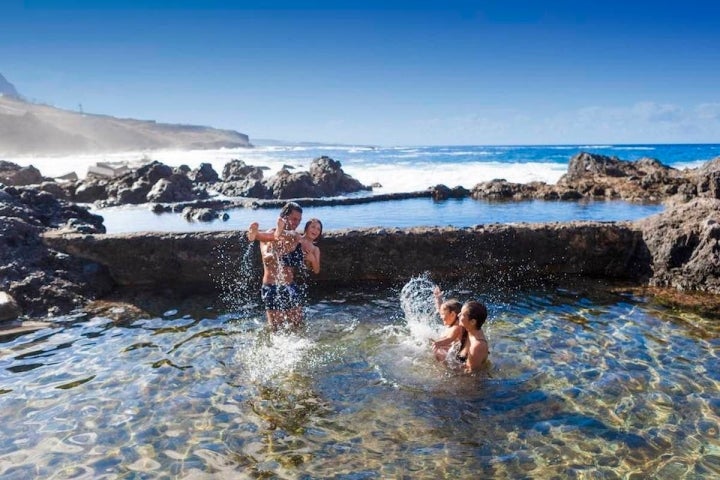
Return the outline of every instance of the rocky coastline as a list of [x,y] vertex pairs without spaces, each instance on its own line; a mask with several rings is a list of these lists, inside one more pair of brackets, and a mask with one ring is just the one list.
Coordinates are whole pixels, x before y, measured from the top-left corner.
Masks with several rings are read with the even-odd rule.
[[[146,203],[156,211],[182,211],[187,218],[208,219],[228,208],[275,208],[291,198],[308,205],[389,201],[401,198],[426,197],[437,200],[462,197],[501,201],[528,199],[563,200],[598,198],[665,203],[665,212],[636,222],[582,222],[510,225],[481,225],[470,228],[386,229],[342,230],[328,233],[321,246],[327,267],[314,281],[321,290],[346,285],[400,282],[426,271],[440,279],[471,275],[476,281],[506,279],[508,283],[523,281],[593,279],[621,281],[638,288],[651,288],[658,296],[663,291],[705,296],[702,301],[710,315],[720,315],[720,157],[696,169],[679,171],[650,158],[632,162],[582,152],[570,160],[567,173],[554,185],[541,183],[513,184],[500,179],[478,184],[470,190],[436,184],[425,191],[372,197],[326,198],[371,189],[344,173],[339,162],[324,156],[313,161],[308,172],[291,172],[286,168],[266,179],[262,170],[235,159],[218,174],[207,163],[194,170],[187,167],[172,168],[155,161],[117,178],[91,177],[66,183],[45,178],[34,168],[0,162],[0,322],[64,314],[126,289],[150,292],[217,292],[217,254],[240,260],[250,247],[240,232],[158,233],[106,235],[101,217],[90,214],[82,202],[109,205]],[[260,269],[256,263],[247,268]]]

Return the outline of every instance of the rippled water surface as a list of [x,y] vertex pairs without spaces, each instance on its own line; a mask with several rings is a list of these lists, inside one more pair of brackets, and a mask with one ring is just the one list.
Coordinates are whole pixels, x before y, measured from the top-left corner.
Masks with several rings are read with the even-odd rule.
[[[421,226],[442,226],[467,227],[479,224],[533,222],[602,221],[620,221],[635,220],[659,213],[664,209],[661,205],[633,203],[618,200],[608,201],[547,201],[537,200],[505,202],[492,202],[469,199],[454,199],[437,202],[427,198],[410,199],[344,206],[304,207],[303,218],[308,219],[314,217],[320,218],[327,229],[364,228],[378,227],[391,228],[403,228]],[[258,221],[263,228],[270,228],[276,224],[279,209],[261,209],[239,208],[226,211],[229,218],[225,220],[218,219],[210,222],[189,222],[179,213],[155,214],[145,206],[125,206],[93,210],[103,217],[107,233],[123,233],[143,231],[174,231],[178,232],[246,229],[251,222]]]
[[415,278],[401,289],[341,292],[309,302],[305,331],[272,335],[266,330],[262,311],[254,307],[223,311],[207,307],[202,315],[173,309],[157,316],[120,321],[83,314],[62,318],[56,327],[2,341],[0,385],[0,477],[11,479],[44,478],[543,478],[707,478],[720,476],[720,326],[711,320],[667,310],[630,295],[554,289],[494,293],[457,287],[449,292],[461,299],[478,298],[489,304],[490,316],[485,328],[492,349],[488,370],[470,377],[434,360],[428,340],[440,332],[440,320],[433,315],[429,281]]

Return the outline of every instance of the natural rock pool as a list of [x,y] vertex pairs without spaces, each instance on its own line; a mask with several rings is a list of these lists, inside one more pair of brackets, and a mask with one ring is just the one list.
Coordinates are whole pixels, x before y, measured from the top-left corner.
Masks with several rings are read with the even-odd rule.
[[429,281],[419,277],[396,289],[338,291],[309,302],[305,331],[272,335],[266,330],[263,310],[244,301],[231,308],[186,311],[179,306],[151,318],[81,314],[58,318],[56,327],[2,340],[0,384],[0,477],[10,479],[45,478],[635,478],[706,478],[720,476],[720,325],[711,319],[669,310],[632,295],[598,290],[541,288],[508,290],[442,285],[461,300],[477,298],[487,303],[491,315],[485,327],[491,350],[489,370],[473,377],[461,374],[435,361],[427,340],[439,332],[442,324],[432,310]]
[[[401,228],[424,226],[454,226],[459,227],[493,223],[594,221],[616,221],[637,220],[663,211],[663,206],[658,204],[634,203],[619,200],[605,201],[545,201],[537,200],[502,202],[477,201],[469,198],[434,201],[427,197],[343,206],[305,206],[303,214],[304,219],[321,218],[326,229],[335,230],[339,229],[368,227]],[[228,221],[218,220],[207,222],[189,222],[179,213],[154,214],[147,206],[125,206],[92,210],[102,216],[108,233],[122,233],[146,231],[165,231],[180,232],[222,230],[246,230],[251,222],[258,221],[263,228],[269,228],[275,225],[279,208],[267,209],[238,208],[225,211],[229,216]]]

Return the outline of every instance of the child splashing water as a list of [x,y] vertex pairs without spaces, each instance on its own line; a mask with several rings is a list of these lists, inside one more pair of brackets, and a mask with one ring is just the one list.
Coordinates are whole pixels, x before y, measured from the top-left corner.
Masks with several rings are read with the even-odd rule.
[[459,362],[467,374],[480,370],[485,364],[489,355],[489,345],[482,329],[487,317],[487,309],[483,303],[472,300],[466,302],[459,308],[460,302],[454,299],[442,302],[442,293],[437,286],[433,292],[438,310],[443,321],[446,326],[446,332],[441,338],[433,342],[433,349],[436,359],[442,361]]
[[432,345],[433,352],[438,361],[445,361],[449,351],[455,347],[459,347],[462,337],[465,332],[459,321],[459,315],[461,311],[462,305],[457,299],[450,299],[442,301],[442,292],[438,286],[434,286],[433,293],[437,310],[446,328],[445,332],[440,338],[433,340]]

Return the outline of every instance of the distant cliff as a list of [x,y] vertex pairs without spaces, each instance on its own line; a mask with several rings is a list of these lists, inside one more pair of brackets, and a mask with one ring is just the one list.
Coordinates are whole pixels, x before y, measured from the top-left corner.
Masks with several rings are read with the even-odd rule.
[[6,80],[6,78],[0,73],[0,96],[4,95],[5,96],[9,96],[19,98],[20,96],[13,84]]
[[26,102],[14,96],[0,94],[0,155],[25,154],[92,153],[165,148],[188,149],[199,149],[245,147],[251,146],[247,135],[231,130],[223,130],[203,126],[157,123],[151,120],[122,119],[110,116],[69,111],[48,106]]

